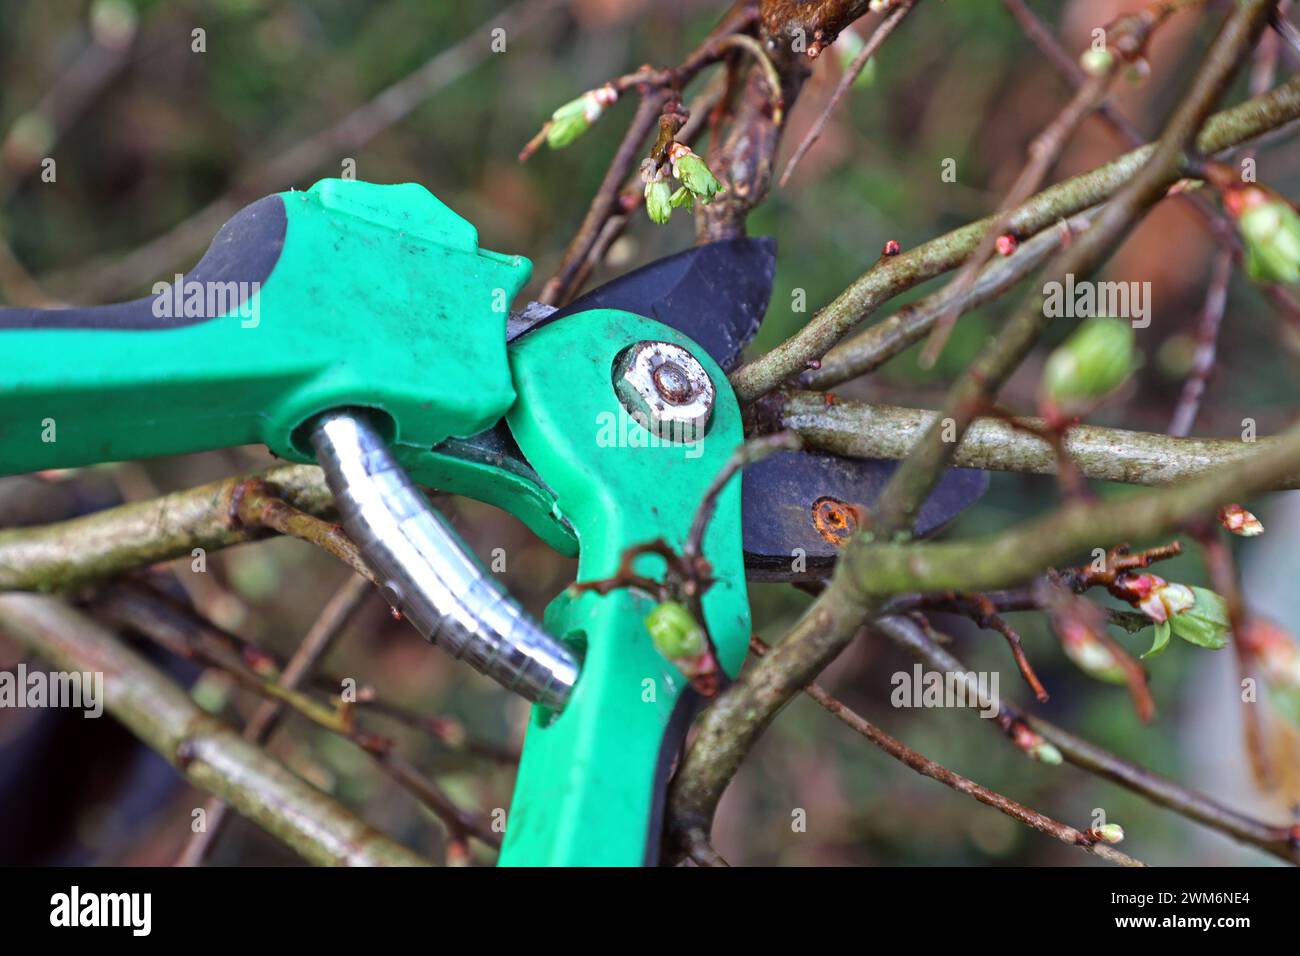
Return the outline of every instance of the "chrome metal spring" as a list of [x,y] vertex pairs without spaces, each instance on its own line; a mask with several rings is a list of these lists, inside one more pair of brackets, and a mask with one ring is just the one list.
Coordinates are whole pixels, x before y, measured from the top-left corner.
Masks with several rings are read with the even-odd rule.
[[311,441],[337,503],[344,527],[374,573],[392,607],[408,618],[420,633],[508,689],[553,708],[562,709],[576,681],[580,665],[572,652],[547,633],[485,572],[442,516],[431,506],[403,470],[378,432],[359,413],[337,412],[324,415],[312,426]]

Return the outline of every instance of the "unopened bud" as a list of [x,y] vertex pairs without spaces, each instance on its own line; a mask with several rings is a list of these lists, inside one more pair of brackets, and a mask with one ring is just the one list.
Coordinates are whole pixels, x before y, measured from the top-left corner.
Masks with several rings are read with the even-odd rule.
[[703,630],[689,610],[681,604],[673,601],[666,601],[657,605],[646,617],[645,623],[656,648],[669,660],[698,657],[706,649],[706,642]]
[[654,222],[658,224],[666,224],[670,219],[672,211],[671,197],[673,192],[667,182],[660,180],[653,182],[647,183],[645,187],[645,203],[648,216]]
[[1114,54],[1107,48],[1099,48],[1090,47],[1080,57],[1079,62],[1087,74],[1094,76],[1100,76],[1108,74],[1113,70],[1115,63]]
[[673,175],[684,187],[706,204],[721,190],[721,185],[702,159],[688,147],[679,143],[673,143],[669,150],[669,158],[672,163]]
[[1111,823],[1098,827],[1091,828],[1088,833],[1093,839],[1110,844],[1119,844],[1124,838],[1125,834],[1123,828],[1118,824]]
[[1230,504],[1221,509],[1218,516],[1221,526],[1225,529],[1234,534],[1245,537],[1252,537],[1264,533],[1264,527],[1257,517],[1238,504]]
[[1112,317],[1094,317],[1087,320],[1049,356],[1043,375],[1042,392],[1044,403],[1067,413],[1077,413],[1083,411],[1118,388],[1126,381],[1138,364],[1132,326],[1128,323]]
[[1013,743],[1033,759],[1051,766],[1056,766],[1063,763],[1063,756],[1057,748],[1040,735],[1023,723],[1017,723],[1013,729],[1012,736]]
[[612,85],[608,84],[597,89],[589,91],[555,110],[548,125],[546,139],[549,146],[554,149],[564,148],[588,131],[607,107],[618,100],[618,92]]
[[1259,282],[1293,284],[1300,281],[1300,216],[1290,202],[1272,190],[1255,184],[1230,187],[1224,194],[1225,207],[1236,221],[1246,249],[1246,268],[1249,276]]
[[1074,664],[1087,674],[1103,682],[1122,685],[1127,683],[1127,672],[1112,650],[1085,621],[1073,617],[1062,620],[1054,620],[1053,624],[1066,654]]

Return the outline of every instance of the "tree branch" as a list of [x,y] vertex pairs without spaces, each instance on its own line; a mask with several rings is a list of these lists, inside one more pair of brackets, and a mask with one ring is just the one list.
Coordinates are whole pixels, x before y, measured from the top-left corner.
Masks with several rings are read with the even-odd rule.
[[63,670],[103,672],[105,709],[176,768],[191,783],[218,796],[309,861],[319,865],[427,865],[427,861],[371,828],[331,797],[315,789],[218,719],[200,710],[180,688],[99,624],[53,598],[28,594],[0,594],[0,625],[37,655]]
[[[1069,428],[1063,447],[1085,478],[1141,485],[1163,485],[1202,475],[1218,467],[1240,462],[1277,443],[1273,437],[1251,442],[1214,438],[1177,438],[1167,435],[1079,424]],[[933,411],[839,400],[828,405],[822,393],[794,392],[771,396],[763,414],[775,427],[796,432],[808,447],[850,457],[903,459],[942,413]],[[1035,433],[1045,426],[1043,419],[983,417],[974,419],[950,459],[953,466],[1045,475],[1057,474],[1059,462],[1052,444]],[[1300,488],[1299,470],[1280,476],[1268,491]]]
[[[998,218],[990,215],[893,257],[881,259],[829,304],[819,311],[803,329],[769,352],[738,368],[731,376],[732,385],[741,401],[750,401],[780,386],[786,379],[801,372],[887,300],[963,263]],[[1020,206],[1008,217],[1008,231],[1021,238],[1031,236],[1063,219],[1111,198],[1137,175],[1155,153],[1156,146],[1149,145],[1126,154],[1109,163],[1044,190]],[[1198,154],[1215,155],[1300,117],[1300,77],[1296,77],[1269,93],[1212,116],[1205,123],[1195,144]],[[1183,171],[1180,167],[1159,177],[1165,186],[1173,182]]]
[[[257,538],[266,532],[231,519],[231,509],[237,492],[250,478],[241,476],[39,527],[0,530],[0,590],[58,591],[145,565],[190,555],[193,549],[215,550]],[[282,502],[306,514],[321,514],[334,506],[333,498],[318,467],[306,465],[279,466],[252,476],[272,488]]]
[[[1002,698],[999,702],[1000,714],[1014,721],[1022,721],[1056,747],[1066,760],[1086,771],[1113,782],[1159,805],[1210,828],[1257,847],[1285,861],[1300,865],[1300,828],[1272,825],[1248,817],[1197,792],[1183,788],[1173,781],[1126,761],[1096,745],[1038,718],[1027,715]],[[959,660],[932,640],[919,625],[905,617],[887,616],[876,620],[874,628],[934,669],[947,673],[966,673],[970,670]]]

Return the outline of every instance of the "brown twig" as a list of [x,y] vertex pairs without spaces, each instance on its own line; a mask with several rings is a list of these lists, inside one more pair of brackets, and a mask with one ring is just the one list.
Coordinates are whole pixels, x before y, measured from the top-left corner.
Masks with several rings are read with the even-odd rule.
[[746,441],[733,453],[708,488],[698,507],[690,528],[683,550],[683,555],[689,560],[703,555],[703,537],[716,508],[717,498],[736,473],[778,451],[799,451],[803,444],[797,436],[789,432],[778,432]]
[[[1051,836],[1069,845],[1077,846],[1109,862],[1124,866],[1145,866],[1141,862],[1104,843],[1098,842],[1087,834],[1021,804],[1002,794],[985,787],[917,752],[863,718],[816,683],[810,683],[802,690],[835,717],[890,756],[924,776],[937,781],[959,793],[963,793],[1037,831]],[[756,638],[751,640],[751,647],[761,658],[770,648]]]
[[[1067,761],[1090,773],[1113,782],[1186,818],[1260,849],[1288,862],[1300,865],[1300,840],[1295,839],[1289,826],[1264,823],[1217,802],[1201,793],[1185,788],[1168,779],[1122,759],[1098,746],[1036,717],[1029,716],[1003,698],[997,704],[1006,720],[1023,722],[1056,747]],[[965,673],[969,668],[938,644],[918,625],[905,616],[888,616],[876,620],[875,629],[938,672]]]
[[104,672],[105,709],[172,765],[191,783],[220,797],[308,861],[320,865],[427,865],[427,861],[374,830],[329,796],[311,786],[218,719],[200,710],[183,690],[104,627],[79,612],[50,597],[17,593],[0,595],[0,624],[34,653],[63,670]]
[[[373,586],[363,577],[353,575],[326,604],[280,675],[278,684],[288,690],[297,689],[325,656],[361,607]],[[194,833],[177,859],[177,866],[196,866],[201,864],[220,834],[227,818],[228,805],[217,798],[211,798],[205,807],[207,827]],[[278,701],[263,701],[243,730],[243,737],[256,744],[264,744],[273,734],[283,713],[283,705]]]
[[572,297],[578,287],[576,280],[608,219],[620,209],[619,194],[624,183],[636,168],[644,141],[656,124],[672,96],[669,90],[655,89],[644,93],[626,133],[612,160],[583,220],[565,252],[555,273],[546,283],[539,297],[540,302],[555,305],[562,304]]
[[[719,60],[734,46],[733,38],[740,37],[758,21],[757,4],[742,1],[734,4],[705,39],[678,67],[659,70],[647,68],[611,81],[617,90],[638,89],[641,96],[638,108],[575,235],[569,244],[556,271],[543,287],[539,300],[552,305],[562,305],[575,295],[589,271],[592,254],[614,216],[629,212],[619,193],[639,163],[643,142],[658,125],[660,133],[654,152],[664,152],[690,115],[672,107],[677,102],[685,85],[705,67]],[[774,92],[779,102],[780,88]],[[663,142],[666,130],[669,142]]]
[[779,186],[785,187],[795,168],[814,143],[820,138],[831,116],[866,64],[898,26],[917,5],[920,0],[902,0],[883,19],[841,77],[830,99],[791,156],[779,180]]
[[339,701],[324,705],[284,682],[283,675],[264,676],[265,672],[277,670],[268,654],[258,651],[258,660],[250,667],[247,653],[232,652],[231,645],[237,641],[206,622],[194,620],[191,611],[174,605],[147,590],[118,588],[98,601],[97,608],[114,620],[128,626],[171,651],[219,670],[244,688],[284,706],[322,728],[346,739],[369,754],[380,768],[441,819],[453,837],[471,835],[492,848],[500,847],[500,837],[491,828],[459,809],[433,782],[424,778],[407,760],[396,753],[391,740],[356,726],[351,706]]
[[376,583],[373,573],[361,557],[359,550],[337,523],[325,521],[295,507],[284,500],[270,484],[255,478],[243,481],[233,489],[229,512],[232,519],[245,527],[262,527],[312,543],[346,564],[359,575],[372,583]]
[[1168,434],[1177,437],[1188,436],[1191,432],[1209,381],[1215,367],[1220,328],[1225,314],[1229,284],[1235,255],[1232,250],[1223,250],[1216,255],[1211,270],[1211,276],[1197,327],[1196,346],[1190,371],[1186,379],[1177,405],[1167,430]]

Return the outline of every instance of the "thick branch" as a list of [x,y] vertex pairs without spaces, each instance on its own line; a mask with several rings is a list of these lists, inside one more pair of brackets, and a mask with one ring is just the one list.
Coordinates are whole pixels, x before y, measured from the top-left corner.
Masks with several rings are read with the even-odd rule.
[[221,721],[199,709],[184,691],[99,624],[53,598],[27,594],[0,594],[0,625],[37,655],[63,670],[103,672],[105,708],[195,785],[220,797],[311,862],[321,865],[428,865],[426,861],[368,826],[335,800],[309,785]]
[[[1072,426],[1065,439],[1065,448],[1084,478],[1142,485],[1163,485],[1202,475],[1216,468],[1245,460],[1273,446],[1277,440],[1268,437],[1252,442],[1212,438],[1175,438],[1167,435],[1085,425]],[[838,400],[828,406],[822,393],[795,392],[782,395],[774,425],[797,433],[807,446],[851,457],[903,459],[941,413],[933,411]],[[995,417],[980,417],[973,421],[951,459],[951,465],[989,470],[1051,475],[1057,472],[1059,462],[1051,444],[1033,432],[1045,426],[1041,418],[1016,418],[1015,424]],[[1281,476],[1267,491],[1300,488],[1300,470]]]
[[[189,555],[195,547],[211,551],[253,539],[266,532],[231,520],[232,500],[249,478],[237,477],[139,502],[40,527],[0,530],[0,590],[61,590],[138,567]],[[254,476],[275,490],[281,500],[304,513],[321,514],[333,506],[333,498],[318,467],[304,465],[278,466]]]
[[995,535],[966,541],[913,544],[869,543],[847,550],[838,568],[863,595],[883,595],[917,591],[982,591],[1018,583],[1083,551],[1124,541],[1149,538],[1179,529],[1188,521],[1213,515],[1224,504],[1259,493],[1300,472],[1300,428],[1293,428],[1272,441],[1265,450],[1185,482],[1114,500],[1068,503],[1056,512]]

